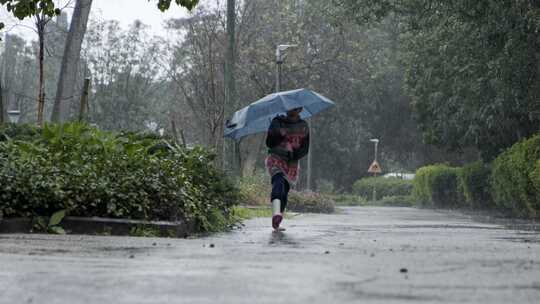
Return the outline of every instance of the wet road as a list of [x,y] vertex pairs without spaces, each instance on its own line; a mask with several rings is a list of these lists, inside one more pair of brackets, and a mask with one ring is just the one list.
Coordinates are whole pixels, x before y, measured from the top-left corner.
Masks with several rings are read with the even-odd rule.
[[478,223],[460,215],[405,208],[346,208],[333,215],[300,215],[286,221],[287,232],[276,234],[269,229],[269,219],[256,219],[246,222],[244,229],[199,239],[172,239],[116,237],[30,235],[0,235],[0,303],[334,303],[538,303],[540,296],[540,237],[536,232],[511,230],[499,225]]

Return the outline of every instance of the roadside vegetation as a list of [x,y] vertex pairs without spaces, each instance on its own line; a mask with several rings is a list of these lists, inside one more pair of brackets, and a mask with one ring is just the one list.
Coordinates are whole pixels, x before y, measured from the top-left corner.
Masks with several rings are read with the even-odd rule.
[[412,181],[394,177],[369,177],[367,178],[362,178],[354,183],[352,189],[353,194],[383,204],[383,201],[388,202],[395,201],[399,197],[407,196],[411,194],[413,186]]
[[525,218],[538,218],[540,210],[540,186],[539,182],[540,164],[540,133],[528,139],[519,142],[501,154],[491,163],[485,163],[480,161],[460,167],[453,167],[442,164],[423,167],[418,170],[414,182],[414,199],[419,206],[442,208],[463,208],[481,210],[496,210],[505,214]]
[[[315,192],[292,192],[290,208],[312,212],[330,212],[333,205],[384,205],[497,210],[514,216],[537,218],[540,203],[539,106],[540,3],[536,0],[502,1],[383,0],[379,1],[328,0],[262,0],[228,1],[228,5],[197,5],[197,0],[179,1],[179,5],[194,10],[187,18],[166,20],[167,39],[154,35],[150,28],[138,20],[126,28],[116,21],[75,14],[73,19],[49,0],[3,1],[9,13],[18,17],[38,17],[35,38],[21,37],[14,31],[3,31],[0,41],[0,210],[4,217],[50,215],[65,209],[67,215],[77,215],[196,221],[200,231],[220,230],[237,220],[230,212],[234,204],[261,206],[269,205],[270,184],[267,175],[254,173],[263,170],[264,135],[250,136],[234,146],[223,140],[223,127],[233,112],[275,90],[275,46],[287,42],[297,46],[289,49],[283,67],[282,90],[308,87],[338,102],[336,107],[311,120],[312,183]],[[380,139],[380,163],[386,172],[416,172],[414,181],[369,176],[367,169],[373,160],[371,137]],[[81,119],[99,127],[69,123],[65,127],[45,124],[41,130],[31,126],[49,121],[64,123]],[[21,126],[4,124],[14,108],[18,110]],[[173,1],[158,0],[160,10],[166,10]],[[165,133],[165,138],[141,132]],[[231,182],[220,172],[230,172]],[[84,90],[88,76],[91,90]],[[82,3],[89,0],[73,1],[78,8]],[[230,26],[238,21],[237,32]],[[44,229],[55,227],[43,222]]]
[[254,218],[262,217],[266,217],[271,218],[272,214],[272,213],[271,209],[267,206],[237,206],[233,207],[233,214],[241,220],[246,220]]
[[202,147],[185,148],[153,134],[117,133],[102,131],[86,124],[70,123],[62,125],[47,124],[42,128],[23,126],[6,125],[0,129],[0,213],[4,218],[49,216],[61,210],[72,216],[99,217],[193,222],[199,231],[221,231],[235,222],[230,209],[238,202],[238,189],[213,165],[214,155]]
[[393,177],[362,178],[354,183],[350,194],[329,194],[338,205],[345,206],[414,206],[428,208],[460,209],[493,211],[501,215],[524,218],[538,218],[540,210],[540,133],[528,139],[522,140],[496,157],[492,162],[477,161],[459,167],[446,164],[436,164],[424,166],[418,169],[415,174],[414,180],[406,180]]
[[[247,206],[259,206],[270,209],[270,196],[271,190],[270,179],[265,173],[258,173],[258,174],[243,177],[238,180],[237,185],[240,195],[240,204]],[[331,195],[328,195],[321,192],[305,191],[300,191],[290,190],[288,205],[287,209],[294,212],[321,213],[333,213],[336,203]]]

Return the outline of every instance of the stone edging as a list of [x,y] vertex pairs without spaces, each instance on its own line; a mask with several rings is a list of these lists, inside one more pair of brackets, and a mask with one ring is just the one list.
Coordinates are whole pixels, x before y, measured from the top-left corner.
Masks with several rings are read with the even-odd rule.
[[[93,217],[66,217],[61,221],[60,226],[69,234],[112,235],[125,236],[130,235],[133,229],[150,229],[162,237],[186,237],[195,233],[195,227],[194,223],[178,222],[150,221],[123,219],[117,219]],[[14,218],[12,219],[0,219],[0,233],[32,233],[35,221],[29,218]]]

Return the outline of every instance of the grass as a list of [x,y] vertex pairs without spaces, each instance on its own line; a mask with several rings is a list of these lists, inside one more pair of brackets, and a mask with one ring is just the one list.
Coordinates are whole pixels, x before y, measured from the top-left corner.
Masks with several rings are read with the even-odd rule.
[[414,205],[414,200],[412,196],[406,195],[387,196],[375,201],[365,199],[364,197],[352,194],[341,194],[337,195],[331,195],[331,198],[335,201],[337,206],[401,206],[408,207]]
[[142,226],[137,226],[132,228],[131,228],[129,232],[129,236],[136,237],[159,237],[160,234],[158,229]]
[[[260,206],[255,207],[235,206],[233,209],[233,214],[237,217],[242,220],[247,220],[255,218],[263,218],[267,217],[268,218],[272,217],[272,212],[271,208],[267,207],[258,207]],[[285,213],[285,218],[288,219],[292,218],[294,215],[287,211]]]
[[352,194],[335,194],[337,195],[332,195],[330,196],[335,202],[337,206],[364,206],[368,205],[368,201],[364,198],[361,196],[356,195]]
[[394,196],[388,196],[376,201],[377,202],[370,202],[369,204],[373,206],[378,206],[399,207],[411,207],[415,205],[414,202],[414,198],[410,195],[398,195]]
[[234,207],[233,208],[233,214],[243,220],[248,220],[253,218],[264,217],[270,217],[272,216],[272,212],[270,208],[266,207],[246,207],[236,206]]

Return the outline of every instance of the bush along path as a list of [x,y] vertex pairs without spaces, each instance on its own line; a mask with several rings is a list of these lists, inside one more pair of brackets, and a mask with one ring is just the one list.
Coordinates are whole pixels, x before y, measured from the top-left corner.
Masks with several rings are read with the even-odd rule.
[[441,164],[427,166],[418,169],[414,180],[413,195],[416,204],[426,207],[443,208],[461,208],[487,210],[491,210],[501,214],[515,217],[537,219],[540,215],[540,134],[529,139],[521,141],[502,153],[492,163],[484,163],[480,161],[459,168]]
[[154,135],[144,135],[132,133],[115,133],[103,131],[85,124],[73,123],[62,125],[46,125],[42,128],[8,125],[0,127],[0,218],[36,217],[48,217],[63,209],[68,216],[118,218],[149,221],[189,222],[195,232],[221,231],[231,226],[236,220],[231,210],[238,200],[238,192],[234,185],[218,170],[212,165],[214,155],[202,147],[184,148]]
[[[268,209],[268,216],[271,217],[270,202],[271,185],[269,176],[265,174],[256,174],[251,176],[245,176],[237,180],[237,186],[239,190],[241,204],[252,207],[256,206]],[[305,213],[334,213],[336,203],[332,196],[310,191],[302,191],[290,190],[289,199],[287,206],[287,210],[294,212]]]

